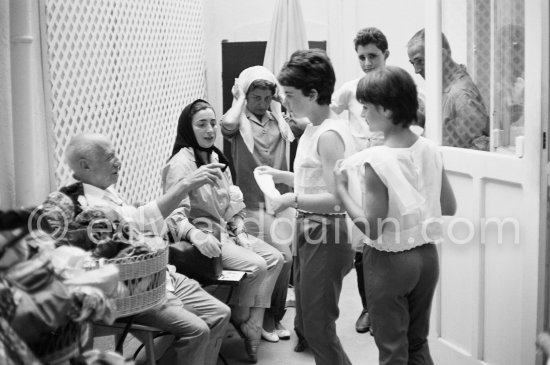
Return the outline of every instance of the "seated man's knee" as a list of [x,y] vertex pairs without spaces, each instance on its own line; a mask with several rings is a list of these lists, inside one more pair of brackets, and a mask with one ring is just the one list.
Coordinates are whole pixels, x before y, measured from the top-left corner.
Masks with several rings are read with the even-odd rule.
[[280,266],[282,268],[286,263],[285,258],[282,252],[277,252],[276,256],[277,262],[277,266]]
[[231,315],[231,308],[227,305],[223,303],[221,303],[221,304],[218,311],[220,317],[225,318],[223,319],[227,318],[228,319]]
[[257,256],[253,263],[254,268],[253,269],[254,272],[259,272],[263,273],[267,272],[269,264],[262,256],[258,255]]
[[207,323],[202,321],[199,325],[198,322],[194,327],[192,333],[193,331],[193,333],[192,337],[201,342],[204,340],[204,341],[208,341],[209,339],[210,333],[210,329]]
[[274,268],[281,267],[283,266],[285,262],[283,254],[279,251],[278,250],[274,250],[268,255],[266,255],[266,259],[267,265],[270,268]]

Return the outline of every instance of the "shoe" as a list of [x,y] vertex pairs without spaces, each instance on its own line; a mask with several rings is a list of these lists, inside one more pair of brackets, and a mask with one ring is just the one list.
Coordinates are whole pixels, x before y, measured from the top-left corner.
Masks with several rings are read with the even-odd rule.
[[260,343],[260,340],[253,340],[245,339],[244,342],[245,346],[245,350],[248,356],[251,363],[257,363],[258,358],[257,357],[258,348]]
[[357,332],[360,333],[364,333],[369,331],[371,324],[370,318],[368,313],[366,309],[363,309],[360,316],[359,317],[356,322],[355,327]]
[[289,340],[290,338],[290,331],[289,331],[279,322],[278,321],[275,325],[275,329],[274,332],[278,337],[279,339],[284,340]]
[[287,293],[287,298],[286,300],[285,307],[295,307],[295,291],[293,287],[289,287]]
[[261,328],[252,325],[247,322],[244,322],[239,325],[232,321],[231,322],[240,336],[240,337],[244,339],[245,350],[248,356],[251,363],[257,363],[257,354],[261,339]]
[[298,342],[296,345],[294,349],[295,352],[302,352],[309,347],[309,346],[306,339],[304,337],[297,333],[298,338]]
[[279,341],[279,338],[275,331],[271,332],[265,331],[267,330],[262,329],[261,334],[261,338],[265,340],[265,341],[272,342],[274,343]]

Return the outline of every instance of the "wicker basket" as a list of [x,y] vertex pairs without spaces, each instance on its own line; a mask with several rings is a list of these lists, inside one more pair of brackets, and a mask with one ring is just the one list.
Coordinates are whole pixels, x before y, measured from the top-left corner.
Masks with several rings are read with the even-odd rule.
[[77,323],[70,320],[67,324],[54,331],[48,333],[44,335],[39,343],[32,348],[33,351],[38,358],[43,362],[50,365],[63,363],[74,357],[79,353],[82,346],[86,341],[89,334],[88,328],[88,324]]
[[117,266],[119,271],[120,280],[128,290],[126,295],[115,299],[116,317],[124,317],[144,311],[164,302],[166,299],[166,269],[168,262],[168,245],[166,244],[163,248],[151,253],[140,255],[114,259],[104,260],[104,264],[113,264]]

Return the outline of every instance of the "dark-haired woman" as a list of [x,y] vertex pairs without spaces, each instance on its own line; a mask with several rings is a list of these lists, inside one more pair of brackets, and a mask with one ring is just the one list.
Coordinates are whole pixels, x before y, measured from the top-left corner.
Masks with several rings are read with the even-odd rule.
[[[233,185],[229,169],[225,169],[222,179],[217,186],[205,185],[191,192],[188,197],[181,202],[180,207],[167,220],[168,229],[174,235],[190,242],[203,254],[208,257],[222,256],[223,268],[246,271],[248,275],[235,290],[231,300],[232,319],[240,333],[245,339],[245,348],[251,360],[256,361],[265,309],[270,307],[272,291],[283,264],[283,257],[281,253],[266,243],[252,236],[247,235],[244,229],[243,211],[245,207],[241,192],[237,186]],[[217,136],[218,124],[213,108],[208,102],[199,99],[185,107],[179,118],[177,134],[172,154],[162,173],[163,189],[167,190],[174,184],[194,171],[211,162],[227,163],[225,156],[214,144]]]

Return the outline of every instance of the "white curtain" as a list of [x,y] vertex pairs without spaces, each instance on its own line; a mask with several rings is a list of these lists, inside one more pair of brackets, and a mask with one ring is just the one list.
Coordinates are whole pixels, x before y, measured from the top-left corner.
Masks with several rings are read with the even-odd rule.
[[40,204],[51,190],[50,164],[48,142],[48,128],[44,111],[44,98],[40,40],[39,13],[39,2],[32,0],[0,0],[0,175],[0,209],[8,209],[24,206],[28,207]]
[[308,42],[306,32],[305,25],[299,0],[278,0],[276,4],[271,27],[270,35],[267,44],[263,65],[277,75],[283,65],[294,51],[302,49],[308,49]]
[[13,145],[12,105],[11,90],[11,72],[10,47],[9,0],[0,0],[0,106],[0,205],[0,209],[6,209],[11,207],[15,204],[14,179],[15,179]]

